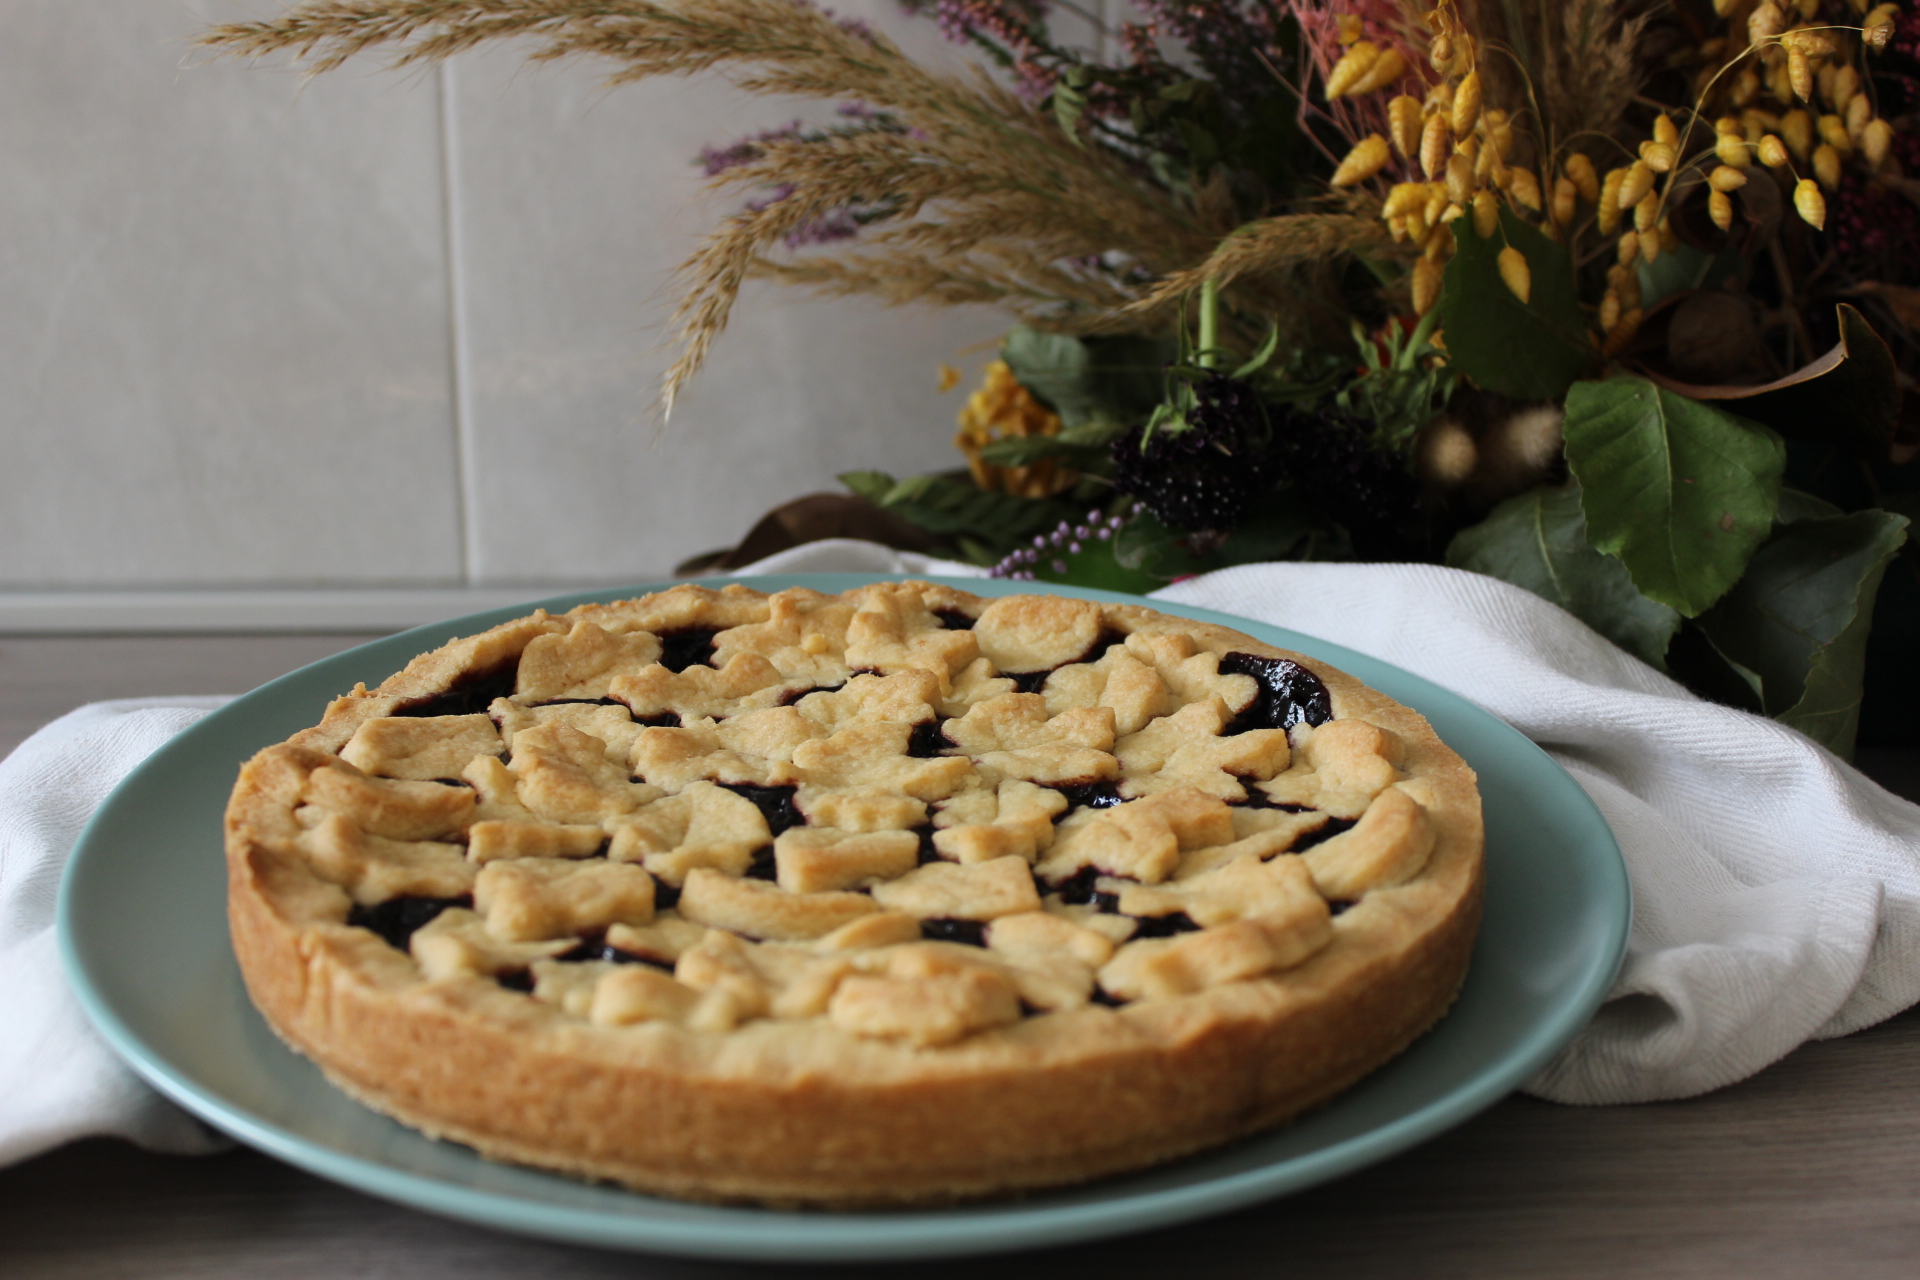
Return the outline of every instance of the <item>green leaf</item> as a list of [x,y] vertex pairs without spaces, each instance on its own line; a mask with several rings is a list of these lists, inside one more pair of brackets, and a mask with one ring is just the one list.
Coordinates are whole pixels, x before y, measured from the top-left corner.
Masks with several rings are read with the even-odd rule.
[[1003,554],[1041,530],[1080,516],[1082,509],[1058,500],[1028,498],[979,488],[964,473],[922,475],[899,482],[874,500],[881,506],[937,536],[973,539]]
[[[1588,336],[1588,318],[1579,305],[1571,261],[1567,251],[1505,209],[1500,228],[1492,237],[1480,238],[1470,216],[1451,222],[1458,247],[1446,269],[1439,305],[1449,359],[1458,370],[1484,389],[1521,399],[1558,401],[1599,355]],[[1530,300],[1524,304],[1507,286],[1498,271],[1498,254],[1509,245],[1526,257],[1531,275]]]
[[1649,311],[1666,298],[1695,289],[1716,288],[1740,273],[1744,260],[1731,248],[1712,255],[1683,243],[1675,250],[1662,252],[1653,263],[1641,263],[1637,269],[1642,298],[1640,305],[1644,311]]
[[1008,332],[1000,354],[1021,384],[1055,410],[1069,429],[1101,416],[1123,421],[1140,421],[1161,398],[1160,371],[1166,358],[1159,345],[1144,339],[1124,337],[1080,338],[1022,327]]
[[1785,459],[1785,445],[1772,430],[1679,395],[1640,377],[1618,377],[1602,382],[1578,382],[1568,391],[1563,429],[1569,465],[1581,488],[1589,540],[1598,549],[1621,558],[1641,593],[1692,618],[1710,606],[1739,579],[1755,549],[1769,533],[1777,505]]
[[1798,729],[1843,757],[1851,757],[1859,713],[1866,648],[1876,595],[1887,564],[1906,539],[1907,519],[1884,511],[1868,510],[1846,515],[1801,519],[1782,527],[1753,557],[1746,573],[1725,598],[1698,621],[1720,655],[1757,679],[1765,712]]
[[1495,577],[1526,589],[1569,612],[1614,643],[1657,668],[1664,669],[1667,648],[1682,619],[1676,611],[1639,593],[1622,562],[1590,546],[1577,482],[1561,487],[1540,487],[1500,504],[1483,523],[1461,531],[1447,548],[1448,565]]
[[894,488],[896,481],[890,474],[880,471],[862,470],[842,473],[837,477],[842,484],[856,494],[878,503]]

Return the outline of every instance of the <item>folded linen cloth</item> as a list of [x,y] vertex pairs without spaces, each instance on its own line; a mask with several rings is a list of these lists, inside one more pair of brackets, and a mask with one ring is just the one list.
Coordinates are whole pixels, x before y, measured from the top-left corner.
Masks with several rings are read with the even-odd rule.
[[[1243,566],[1174,584],[1154,597],[1226,612],[1322,638],[1405,668],[1486,707],[1547,750],[1593,798],[1622,846],[1632,882],[1635,915],[1626,962],[1607,1002],[1586,1029],[1525,1088],[1533,1094],[1566,1103],[1615,1103],[1687,1097],[1742,1080],[1806,1041],[1862,1030],[1920,1001],[1920,807],[1894,796],[1807,738],[1773,721],[1707,702],[1614,646],[1557,606],[1499,580],[1433,565],[1286,564]],[[804,545],[738,571],[742,574],[839,570],[978,575],[978,568],[887,552],[868,543]]]
[[112,1053],[87,1021],[64,977],[53,928],[58,884],[69,853],[88,819],[117,783],[151,752],[228,699],[217,697],[124,699],[87,705],[42,728],[0,763],[0,1166],[86,1135],[122,1135],[157,1151],[196,1152],[218,1149],[226,1143],[149,1089]]
[[[1275,564],[1243,567],[1172,585],[1156,596],[1295,629],[1389,661],[1477,701],[1545,747],[1593,797],[1621,842],[1633,881],[1636,914],[1627,961],[1605,1007],[1527,1090],[1570,1104],[1682,1098],[1745,1079],[1808,1039],[1835,1037],[1873,1024],[1920,1000],[1920,807],[1895,797],[1799,734],[1762,718],[1703,702],[1545,601],[1494,579],[1426,565]],[[90,812],[140,759],[223,700],[185,697],[92,704],[53,722],[0,765],[0,1165],[88,1134],[121,1134],[161,1151],[210,1151],[220,1141],[140,1084],[87,1025],[60,972],[51,926],[55,891],[66,856]],[[744,574],[842,571],[979,577],[980,569],[853,541],[806,544],[739,571]]]

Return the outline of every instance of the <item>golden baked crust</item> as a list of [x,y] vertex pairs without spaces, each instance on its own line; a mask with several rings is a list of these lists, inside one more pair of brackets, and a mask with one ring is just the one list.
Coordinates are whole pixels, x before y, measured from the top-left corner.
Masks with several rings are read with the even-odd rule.
[[280,1036],[369,1106],[486,1154],[687,1198],[844,1207],[971,1198],[1083,1181],[1175,1158],[1276,1124],[1328,1099],[1397,1053],[1441,1016],[1462,981],[1479,915],[1483,826],[1473,774],[1417,714],[1334,669],[1227,629],[1134,607],[1036,595],[989,600],[931,583],[883,583],[835,595],[694,587],[518,620],[419,657],[378,687],[336,699],[320,724],[261,752],[242,769],[226,819],[233,942],[252,997]]

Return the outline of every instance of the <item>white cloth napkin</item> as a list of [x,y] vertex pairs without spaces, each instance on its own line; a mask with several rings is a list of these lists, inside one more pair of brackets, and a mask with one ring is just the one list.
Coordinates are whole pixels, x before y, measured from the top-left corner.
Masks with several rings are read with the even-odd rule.
[[[1484,576],[1426,565],[1271,564],[1236,568],[1172,585],[1154,595],[1297,630],[1393,663],[1471,699],[1522,731],[1563,765],[1595,801],[1619,840],[1632,878],[1635,915],[1627,959],[1605,1007],[1564,1052],[1526,1086],[1531,1093],[1567,1103],[1615,1103],[1687,1097],[1742,1080],[1808,1040],[1836,1037],[1872,1025],[1920,1001],[1920,807],[1894,796],[1811,741],[1773,721],[1707,702],[1607,642],[1571,615],[1523,590]],[[871,544],[823,543],[799,547],[740,570],[742,574],[836,570],[978,575],[970,566],[890,553]]]
[[[1527,1090],[1564,1103],[1611,1103],[1687,1097],[1746,1078],[1808,1039],[1834,1037],[1874,1024],[1920,1000],[1920,807],[1894,797],[1799,734],[1761,718],[1703,702],[1536,596],[1488,578],[1433,566],[1285,564],[1237,568],[1170,586],[1157,596],[1287,627],[1384,659],[1476,700],[1547,748],[1593,797],[1620,840],[1633,879],[1636,914],[1627,962],[1606,1006]],[[208,1151],[221,1141],[140,1084],[89,1028],[59,970],[51,920],[60,869],[86,819],[115,783],[147,754],[223,700],[185,697],[92,704],[48,725],[0,765],[0,1165],[85,1135],[120,1134],[162,1151]],[[978,568],[838,540],[791,549],[741,573],[834,571],[979,576]]]
[[197,1152],[217,1149],[226,1143],[144,1085],[107,1047],[88,1023],[64,977],[55,939],[54,914],[59,881],[69,853],[91,814],[118,782],[152,751],[228,699],[215,697],[133,699],[89,704],[45,726],[0,763],[0,1166],[86,1135],[121,1135],[158,1151]]

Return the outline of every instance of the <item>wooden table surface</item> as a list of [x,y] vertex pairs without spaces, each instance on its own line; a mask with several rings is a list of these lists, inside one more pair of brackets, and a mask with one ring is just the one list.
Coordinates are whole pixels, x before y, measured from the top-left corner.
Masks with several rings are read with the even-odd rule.
[[[1805,1046],[1752,1080],[1700,1099],[1629,1107],[1567,1108],[1515,1096],[1424,1146],[1332,1184],[1225,1217],[1108,1242],[1000,1257],[859,1270],[929,1280],[977,1276],[1022,1277],[1370,1277],[1911,1277],[1920,1273],[1920,1009],[1847,1039]],[[618,1254],[516,1238],[419,1214],[346,1190],[244,1149],[202,1159],[155,1156],[115,1140],[83,1142],[0,1171],[0,1278],[376,1277],[473,1280],[515,1276],[699,1278],[780,1274],[783,1270]],[[366,637],[288,635],[0,640],[0,752],[69,707],[94,698],[239,691]],[[1876,775],[1910,795],[1920,775],[1915,756],[1881,755],[1868,761]]]

